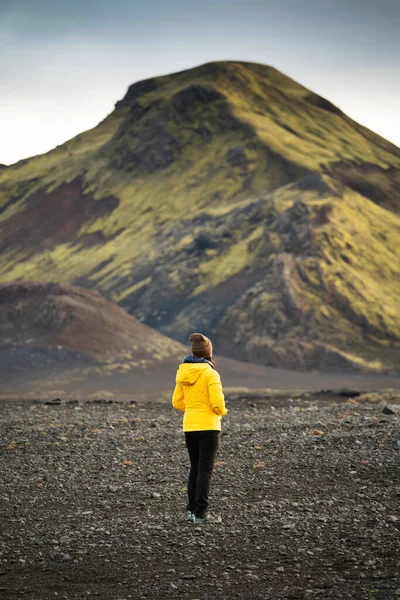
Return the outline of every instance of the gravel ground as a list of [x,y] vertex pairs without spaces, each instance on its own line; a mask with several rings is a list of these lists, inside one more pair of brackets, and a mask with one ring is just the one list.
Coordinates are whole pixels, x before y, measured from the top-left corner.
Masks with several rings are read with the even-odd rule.
[[400,599],[400,548],[399,408],[396,404],[385,410],[383,404],[316,395],[299,398],[250,399],[232,398],[224,424],[222,442],[212,486],[212,510],[223,517],[223,523],[199,528],[185,522],[185,491],[188,462],[180,426],[181,416],[173,411],[168,400],[119,402],[1,403],[0,508],[1,535],[0,558],[0,596],[9,600],[25,598],[38,599],[171,599],[210,600],[226,598],[267,599]]

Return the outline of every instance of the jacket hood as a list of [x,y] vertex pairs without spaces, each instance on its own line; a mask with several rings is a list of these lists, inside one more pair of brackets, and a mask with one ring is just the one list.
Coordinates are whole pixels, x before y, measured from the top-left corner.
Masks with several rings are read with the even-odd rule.
[[177,373],[176,378],[176,382],[187,385],[193,385],[204,371],[211,368],[209,364],[205,362],[198,363],[186,363],[180,364]]

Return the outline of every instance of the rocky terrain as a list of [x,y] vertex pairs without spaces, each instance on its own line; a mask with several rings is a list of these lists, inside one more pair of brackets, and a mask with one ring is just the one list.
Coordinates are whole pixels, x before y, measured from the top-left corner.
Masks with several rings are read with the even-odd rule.
[[235,61],[223,61],[204,65],[185,71],[132,84],[109,116],[97,126],[49,152],[0,170],[0,282],[35,280],[77,285],[96,290],[120,304],[133,316],[184,344],[189,330],[198,329],[214,338],[222,354],[267,366],[301,370],[362,371],[388,373],[398,372],[400,353],[400,234],[399,206],[400,149],[347,117],[336,106],[269,66]]
[[248,599],[393,600],[400,597],[399,562],[400,501],[399,444],[399,393],[337,395],[329,393],[268,396],[264,394],[231,392],[227,400],[230,411],[223,424],[222,442],[212,486],[212,511],[222,516],[222,524],[196,527],[184,521],[186,479],[188,463],[181,430],[181,416],[172,410],[168,395],[128,400],[59,400],[0,403],[0,479],[0,595],[7,600],[32,600],[97,598],[107,600],[150,599]]

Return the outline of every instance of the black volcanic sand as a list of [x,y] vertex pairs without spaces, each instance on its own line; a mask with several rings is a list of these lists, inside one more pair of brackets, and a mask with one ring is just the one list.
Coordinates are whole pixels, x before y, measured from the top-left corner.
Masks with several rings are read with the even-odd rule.
[[399,563],[400,497],[399,448],[399,405],[384,410],[384,405],[319,394],[298,398],[231,398],[229,416],[225,419],[221,447],[212,487],[212,510],[223,517],[223,524],[198,527],[185,523],[186,451],[180,427],[181,418],[166,401],[122,402],[1,403],[1,499],[0,596],[6,599],[81,599],[93,597],[114,600],[139,599],[223,599],[227,598],[266,599],[388,599],[400,597]]
[[[175,382],[176,369],[184,354],[179,359],[163,360],[155,364],[133,368],[127,373],[115,372],[106,374],[97,368],[91,371],[90,364],[94,359],[87,354],[49,348],[37,349],[33,353],[28,349],[18,348],[13,351],[8,347],[0,348],[0,402],[5,399],[16,399],[23,400],[63,394],[76,397],[105,393],[126,398],[144,394],[169,393]],[[309,391],[349,389],[361,391],[400,390],[400,374],[349,372],[294,371],[239,361],[217,355],[217,369],[220,374],[225,388],[238,388],[268,390],[298,390]]]

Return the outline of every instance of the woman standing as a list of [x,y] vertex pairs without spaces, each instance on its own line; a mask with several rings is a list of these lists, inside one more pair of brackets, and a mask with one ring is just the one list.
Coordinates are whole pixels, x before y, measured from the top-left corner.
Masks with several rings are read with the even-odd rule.
[[219,373],[214,368],[215,364],[212,358],[213,349],[211,341],[205,336],[199,333],[193,333],[190,337],[191,355],[186,356],[177,371],[176,384],[172,399],[173,407],[184,412],[183,429],[191,465],[188,482],[187,520],[199,525],[213,520],[208,513],[210,483],[216,456],[218,451],[221,426],[221,417],[227,414]]

